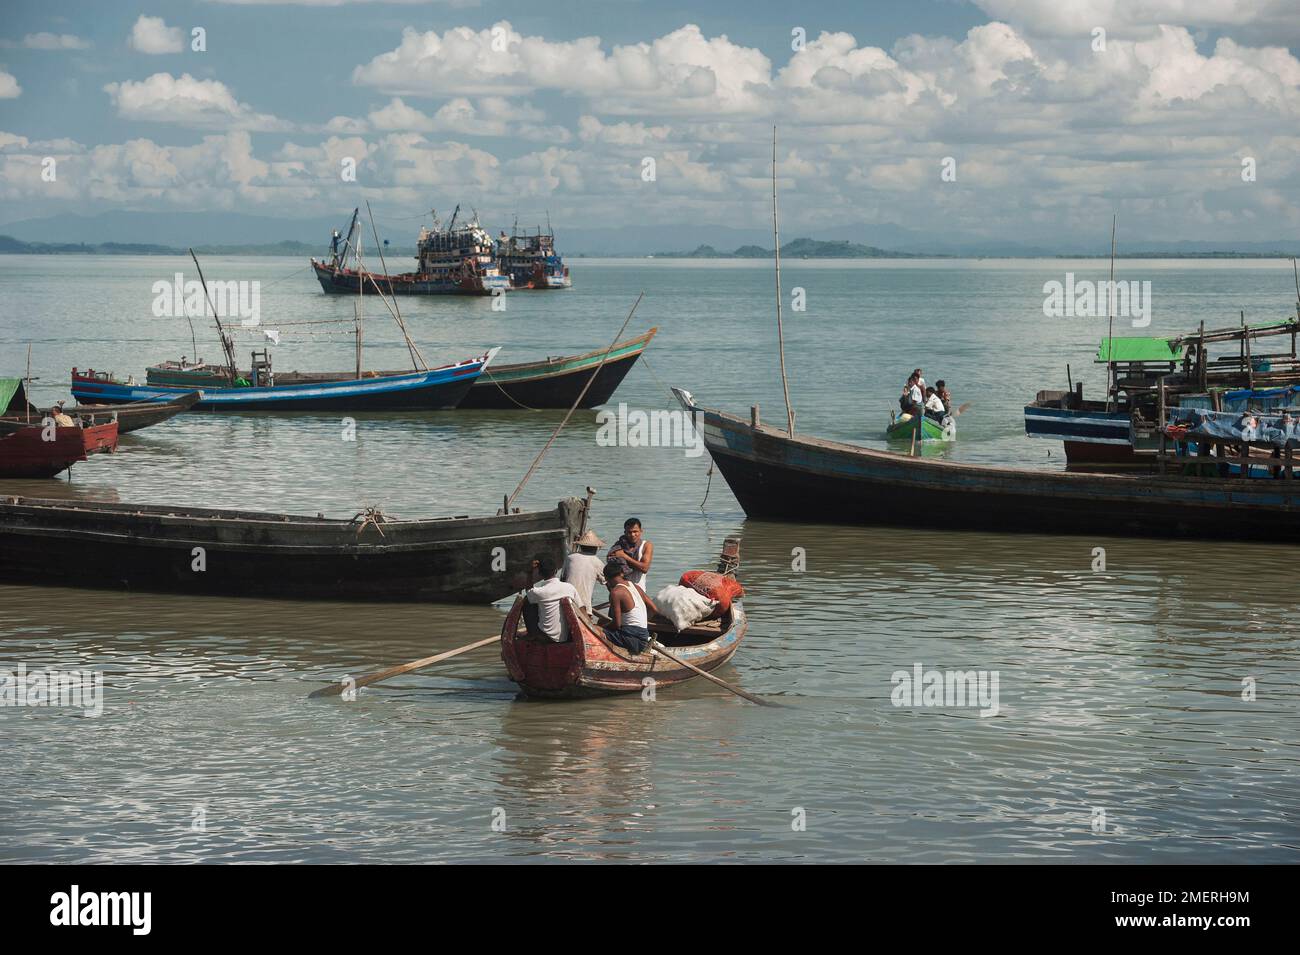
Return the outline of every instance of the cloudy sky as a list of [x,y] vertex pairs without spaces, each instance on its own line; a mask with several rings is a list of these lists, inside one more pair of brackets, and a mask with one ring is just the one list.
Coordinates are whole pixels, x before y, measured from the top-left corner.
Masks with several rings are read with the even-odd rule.
[[[1106,230],[1117,208],[1131,238],[1249,240],[1300,237],[1300,1],[1286,0],[911,0],[904,2],[734,2],[513,0],[170,0],[148,3],[57,0],[7,0],[0,38],[0,222],[67,212],[224,210],[294,218],[335,214],[368,198],[384,216],[473,203],[490,223],[543,214],[574,227],[701,223],[752,226],[767,222],[771,124],[778,125],[784,223],[801,235],[832,225],[894,223],[918,230],[1043,241]],[[54,158],[55,181],[42,176],[45,159]],[[344,181],[349,159],[356,165],[356,182]]]

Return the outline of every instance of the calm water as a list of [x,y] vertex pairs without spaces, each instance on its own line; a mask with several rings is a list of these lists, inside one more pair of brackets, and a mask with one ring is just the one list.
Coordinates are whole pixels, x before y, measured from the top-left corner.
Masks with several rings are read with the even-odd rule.
[[[699,682],[640,698],[552,704],[518,701],[492,648],[362,692],[355,704],[304,700],[322,682],[459,646],[499,629],[497,607],[362,606],[210,599],[0,586],[0,666],[95,668],[105,673],[105,710],[97,719],[67,709],[1,708],[0,860],[82,861],[849,860],[895,861],[1295,861],[1300,847],[1300,700],[1294,547],[1114,540],[1109,538],[1001,537],[748,522],[718,475],[708,489],[708,460],[671,448],[598,447],[594,413],[576,413],[520,499],[529,508],[596,486],[596,529],[608,540],[635,513],[656,545],[654,585],[712,560],[726,535],[740,533],[751,632],[724,677],[790,706],[763,710]],[[1024,437],[1020,409],[1039,387],[1064,387],[1067,363],[1094,396],[1104,380],[1090,363],[1107,319],[1045,319],[1043,282],[1105,277],[1103,261],[818,263],[786,262],[784,287],[806,289],[807,312],[786,311],[791,392],[805,430],[876,445],[904,376],[918,364],[969,403],[953,457],[1059,468],[1059,449]],[[119,453],[76,466],[70,481],[0,482],[0,492],[351,514],[370,504],[407,516],[489,512],[515,486],[561,414],[524,412],[359,416],[357,441],[344,442],[338,417],[188,416],[123,439]],[[573,260],[573,291],[512,295],[503,314],[484,300],[406,300],[400,307],[428,359],[454,360],[502,343],[502,362],[584,351],[608,343],[641,290],[646,291],[628,334],[656,324],[661,333],[615,397],[636,409],[670,408],[669,382],[736,413],[759,401],[765,418],[783,419],[768,269],[760,263]],[[29,342],[38,400],[65,397],[72,365],[141,375],[147,362],[193,352],[185,320],[153,318],[151,284],[186,268],[182,259],[0,256],[0,374],[23,374]],[[1295,294],[1289,263],[1121,262],[1120,278],[1153,281],[1152,326],[1118,333],[1153,334],[1286,317]],[[261,280],[263,325],[284,324],[276,368],[348,369],[353,347],[340,326],[286,324],[352,316],[351,301],[323,296],[297,259],[210,259],[207,278]],[[998,672],[1000,712],[891,705],[891,675],[914,667]],[[367,308],[367,367],[401,368],[407,349],[374,301]],[[214,335],[199,327],[201,354],[218,356]],[[1105,571],[1092,571],[1095,547],[1105,548]]]

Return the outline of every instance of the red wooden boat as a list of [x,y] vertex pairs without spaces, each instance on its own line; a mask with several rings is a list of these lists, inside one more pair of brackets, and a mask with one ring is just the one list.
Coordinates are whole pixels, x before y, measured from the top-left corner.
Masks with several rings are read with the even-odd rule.
[[0,478],[46,478],[55,476],[77,462],[85,461],[89,444],[109,439],[104,435],[111,431],[111,445],[116,446],[116,422],[99,427],[107,430],[91,438],[87,436],[84,429],[77,427],[61,427],[54,429],[53,440],[46,440],[45,429],[38,424],[0,436]]
[[[510,677],[526,696],[544,698],[576,698],[641,691],[649,677],[658,688],[683,682],[698,675],[691,670],[650,652],[635,654],[607,641],[600,626],[611,621],[598,615],[593,620],[566,599],[560,603],[571,639],[563,644],[529,638],[522,620],[524,596],[518,596],[505,621],[501,635],[502,655]],[[657,617],[648,622],[653,637],[680,659],[708,672],[731,660],[747,630],[747,619],[740,600],[735,600],[725,615],[677,632],[671,624]],[[733,575],[738,564],[739,540],[728,537],[717,572]]]

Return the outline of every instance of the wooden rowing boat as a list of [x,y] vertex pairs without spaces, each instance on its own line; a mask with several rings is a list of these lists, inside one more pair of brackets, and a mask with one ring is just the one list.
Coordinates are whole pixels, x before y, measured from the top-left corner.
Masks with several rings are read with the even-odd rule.
[[[652,682],[658,688],[695,678],[696,672],[650,652],[635,654],[606,640],[601,626],[611,621],[599,616],[590,617],[566,598],[560,604],[571,640],[561,644],[529,637],[521,619],[525,598],[518,595],[503,625],[501,637],[502,657],[510,677],[526,696],[544,698],[576,698],[641,691]],[[708,673],[731,660],[747,630],[747,619],[741,600],[735,600],[726,615],[677,632],[670,623],[657,618],[648,621],[653,637],[678,658]],[[738,564],[738,539],[729,538],[718,571],[732,574]]]
[[0,497],[0,578],[38,584],[60,584],[75,567],[79,586],[302,599],[423,601],[463,603],[489,603],[525,586],[534,555],[548,553],[561,560],[580,531],[584,502],[570,497],[551,510],[480,517],[454,517],[414,520],[391,519],[373,510],[345,519],[228,510]]
[[[914,417],[909,413],[903,413],[886,428],[886,439],[893,441],[910,441],[917,430]],[[955,424],[946,430],[944,425],[928,416],[922,416],[920,439],[924,441],[949,441],[955,439]],[[946,419],[951,422],[953,418]]]
[[777,520],[1012,532],[1266,540],[1300,544],[1300,479],[1212,478],[1170,474],[1120,474],[1030,470],[985,466],[924,458],[799,435],[700,406],[688,391],[673,389],[685,409],[703,423],[704,444],[747,516]]
[[[87,459],[86,438],[81,428],[63,427],[54,429],[52,437],[43,425],[32,425],[0,434],[0,478],[50,478],[70,468],[73,464]],[[109,424],[108,429],[116,429],[115,425]]]

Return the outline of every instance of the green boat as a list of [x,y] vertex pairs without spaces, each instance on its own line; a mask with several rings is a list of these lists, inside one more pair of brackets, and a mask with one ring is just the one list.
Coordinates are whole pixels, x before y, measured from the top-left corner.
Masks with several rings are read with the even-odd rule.
[[[955,439],[955,423],[951,417],[945,419],[946,426],[927,416],[922,416],[920,437],[922,441],[950,441]],[[911,441],[916,431],[916,424],[911,414],[905,413],[899,416],[886,428],[886,439],[893,441]]]

